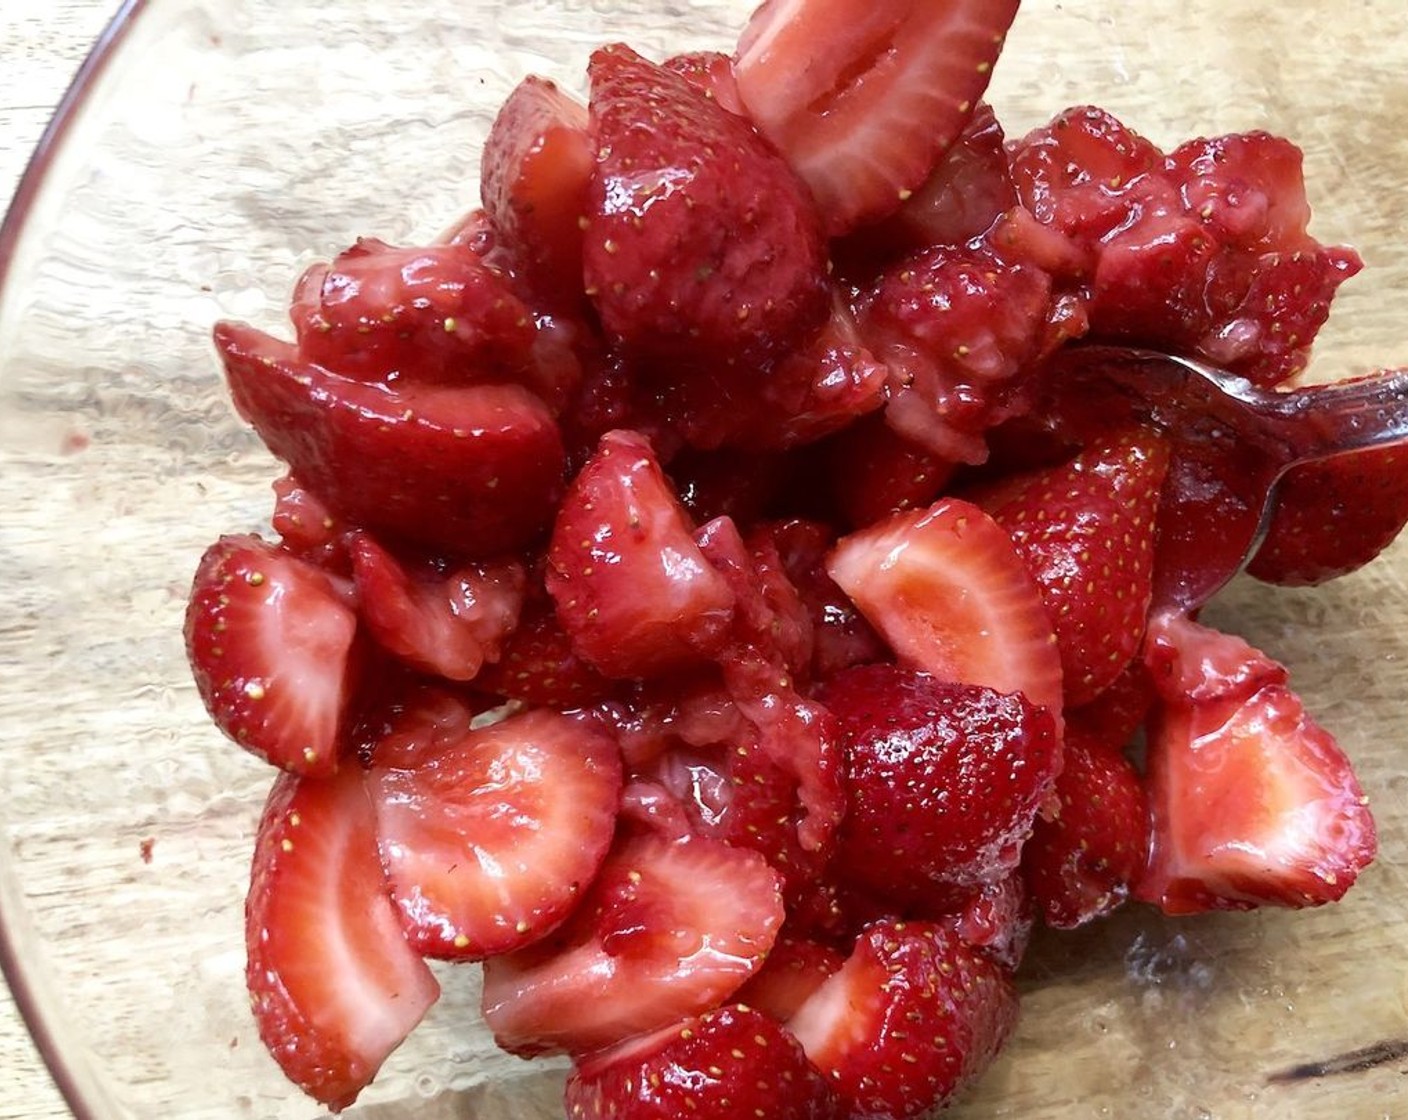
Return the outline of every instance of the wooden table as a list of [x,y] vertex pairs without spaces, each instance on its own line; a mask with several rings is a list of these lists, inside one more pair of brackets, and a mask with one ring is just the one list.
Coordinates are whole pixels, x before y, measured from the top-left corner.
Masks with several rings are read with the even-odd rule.
[[[0,6],[0,199],[7,205],[30,157],[72,77],[115,10],[115,0],[8,0]],[[7,989],[0,985],[0,1076],[0,1120],[48,1120],[70,1115],[49,1077]]]

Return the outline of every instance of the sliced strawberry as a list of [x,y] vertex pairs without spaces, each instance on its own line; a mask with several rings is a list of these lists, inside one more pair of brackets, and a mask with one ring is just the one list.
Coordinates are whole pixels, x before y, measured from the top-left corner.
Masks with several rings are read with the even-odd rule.
[[655,835],[621,839],[567,923],[546,939],[514,953],[492,958],[484,966],[484,1016],[501,1047],[521,1055],[566,1051],[575,1054],[596,1050],[716,1007],[756,971],[774,942],[784,914],[777,876],[759,855],[699,837],[672,843]]
[[729,112],[739,116],[747,116],[746,111],[739,96],[731,57],[718,51],[700,50],[670,57],[662,64],[663,68],[678,74]]
[[587,191],[597,155],[589,130],[587,108],[548,79],[530,75],[506,98],[485,141],[481,165],[481,197],[494,230],[531,288],[558,304],[574,307],[584,299],[582,276],[582,221],[587,211]]
[[828,572],[903,660],[941,679],[983,685],[1003,693],[1020,692],[1034,704],[1048,708],[1059,719],[1062,708],[1062,679],[1058,645],[1038,588],[1005,531],[975,505],[946,497],[925,510],[903,512],[840,539],[828,563]]
[[956,934],[937,924],[921,922],[880,922],[861,935],[846,963],[807,1000],[788,1024],[809,1057],[827,1077],[843,1101],[846,1116],[912,1118],[932,1115],[984,1071],[1010,1036],[1017,1017],[1017,994],[1001,967],[967,947]]
[[323,570],[253,535],[225,536],[207,550],[197,568],[185,616],[185,647],[199,693],[216,725],[242,747],[278,767],[302,773],[328,775],[338,768],[338,737],[348,703],[356,618],[352,595]]
[[348,1107],[439,996],[439,984],[407,942],[389,897],[377,850],[373,812],[358,768],[351,767],[325,780],[281,774],[272,789],[258,830],[246,914],[247,977],[253,1013],[263,1042],[291,1081],[335,1112]]
[[540,589],[525,604],[517,626],[504,642],[499,660],[483,666],[474,685],[486,692],[531,705],[565,710],[583,707],[605,698],[616,685],[577,655],[550,599]]
[[883,664],[845,670],[825,685],[820,698],[840,723],[849,803],[841,826],[833,868],[844,882],[903,907],[916,902],[938,910],[946,900],[963,898],[975,888],[1001,880],[1014,870],[1038,809],[1047,799],[1060,768],[1061,754],[1053,717],[1019,695],[1001,694],[982,686],[940,681],[926,674]]
[[786,1022],[829,976],[838,970],[845,960],[845,955],[830,945],[784,930],[775,942],[761,969],[737,991],[736,998],[740,1003],[756,1008],[780,1021]]
[[965,126],[983,92],[1018,7],[1017,0],[886,0],[878,3],[826,0],[768,0],[754,14],[739,41],[735,65],[739,92],[754,122],[782,151],[811,190],[833,236],[889,214],[923,182]]
[[[1154,835],[1148,865],[1136,888],[1135,896],[1172,914],[1273,905],[1293,907],[1313,906],[1340,899],[1377,852],[1376,828],[1358,781],[1334,738],[1308,715],[1296,694],[1262,668],[1269,659],[1235,638],[1223,649],[1215,631],[1186,621],[1160,626],[1164,656],[1171,649],[1176,658],[1172,673],[1157,674],[1164,699],[1149,720],[1148,776]],[[1188,682],[1181,698],[1169,698],[1172,681]]]
[[735,597],[726,580],[710,566],[693,540],[687,514],[663,473],[648,441],[636,432],[616,431],[605,434],[593,456],[571,484],[558,512],[549,548],[545,583],[576,652],[607,675],[618,677],[652,676],[699,660],[720,649],[732,617]]
[[842,1120],[839,1102],[822,1076],[787,1029],[765,1013],[737,1003],[693,1018],[582,1061],[568,1078],[565,1097],[567,1114],[575,1120],[675,1120],[692,1115],[721,1118],[766,1117],[772,1120]]
[[816,330],[825,318],[828,292],[824,240],[807,192],[776,152],[742,119],[730,113],[681,76],[652,64],[622,45],[597,50],[591,60],[591,118],[598,146],[597,169],[590,188],[584,251],[586,285],[608,334],[638,356],[659,356],[674,366],[683,355],[702,361],[748,361],[780,353]]
[[614,741],[594,724],[535,709],[473,731],[435,750],[423,751],[410,768],[374,749],[367,781],[376,811],[380,848],[393,895],[413,946],[425,956],[472,961],[517,949],[545,936],[570,913],[605,857],[614,833],[622,779],[619,752]]
[[1400,446],[1348,455],[1291,469],[1275,490],[1275,508],[1264,541],[1246,570],[1260,580],[1284,586],[1313,586],[1349,573],[1369,563],[1394,541],[1408,522],[1408,450]]
[[540,400],[518,385],[431,386],[370,384],[339,376],[301,359],[294,348],[246,325],[224,322],[214,332],[237,409],[278,457],[336,513],[361,527],[438,551],[488,556],[514,550],[539,537],[549,523],[562,482],[563,450],[555,422]]
[[1156,612],[1149,621],[1143,659],[1155,694],[1165,702],[1211,706],[1223,701],[1243,701],[1265,686],[1284,686],[1290,677],[1287,668],[1239,637],[1196,623],[1178,611],[1166,609]]
[[426,680],[404,671],[392,671],[375,682],[351,733],[352,743],[364,768],[370,767],[374,753],[380,766],[413,769],[438,753],[459,743],[468,735],[478,718],[495,707],[495,700],[446,682]]
[[498,660],[504,639],[516,627],[524,596],[525,574],[518,562],[472,563],[443,572],[425,564],[417,572],[364,532],[355,533],[349,544],[363,619],[380,646],[422,671],[459,681],[473,680],[484,663]]
[[996,488],[969,495],[1006,530],[1039,586],[1055,630],[1062,663],[1066,703],[1073,707],[1089,702],[1115,680],[1139,651],[1152,596],[1156,521],[1170,452],[1167,442],[1151,430],[1112,433],[1087,447],[1068,463],[1002,482]]

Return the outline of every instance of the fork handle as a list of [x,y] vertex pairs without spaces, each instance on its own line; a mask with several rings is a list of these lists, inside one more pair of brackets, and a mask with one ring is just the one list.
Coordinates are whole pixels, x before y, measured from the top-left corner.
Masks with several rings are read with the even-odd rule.
[[1408,443],[1408,369],[1393,369],[1351,380],[1278,392],[1259,392],[1257,404],[1265,417],[1275,419],[1293,463],[1308,462],[1362,450]]

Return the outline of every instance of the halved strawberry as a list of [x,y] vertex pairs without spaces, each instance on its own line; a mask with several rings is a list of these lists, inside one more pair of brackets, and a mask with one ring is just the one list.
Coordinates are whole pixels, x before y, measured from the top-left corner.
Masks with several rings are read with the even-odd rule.
[[932,1115],[986,1069],[1010,1035],[1017,1019],[1017,993],[1001,967],[965,945],[955,933],[935,923],[886,921],[875,924],[861,935],[845,964],[817,989],[787,1024],[813,1062],[823,1072],[842,1099],[846,1116],[912,1118]]
[[246,911],[247,980],[259,1035],[290,1081],[336,1112],[349,1106],[439,996],[439,983],[407,942],[391,902],[377,849],[374,818],[359,768],[350,767],[334,777],[322,779],[282,774],[274,783],[259,826]]
[[[1272,674],[1267,682],[1261,667],[1269,659],[1235,638],[1222,650],[1215,631],[1185,620],[1167,619],[1157,629],[1176,659],[1172,673],[1160,675],[1162,700],[1150,720],[1147,759],[1153,838],[1148,865],[1134,895],[1172,914],[1273,905],[1293,907],[1313,906],[1340,899],[1378,852],[1375,825],[1352,767],[1332,736],[1306,712],[1300,699]],[[1181,698],[1169,696],[1171,681],[1187,681]],[[1219,662],[1234,667],[1225,677]]]
[[756,971],[774,942],[784,914],[778,877],[759,855],[700,837],[673,842],[651,834],[621,837],[577,909],[555,933],[527,948],[488,960],[484,965],[483,1014],[501,1047],[523,1056],[562,1051],[577,1054],[597,1050],[716,1007]]
[[1038,588],[1007,534],[988,514],[962,499],[944,498],[925,510],[901,512],[840,539],[827,565],[830,575],[903,660],[941,679],[983,685],[1004,693],[1020,692],[1035,705],[1047,707],[1059,720],[1062,709],[1062,675],[1057,641]]
[[540,709],[512,716],[436,748],[422,749],[407,761],[402,747],[391,756],[374,748],[367,783],[376,812],[380,848],[393,895],[413,946],[425,956],[470,961],[517,949],[546,935],[570,913],[604,859],[614,832],[622,780],[620,756],[614,740],[596,725]]
[[1006,530],[1039,586],[1054,627],[1061,656],[1066,704],[1075,707],[1091,700],[1115,680],[1139,651],[1152,596],[1156,521],[1170,452],[1167,442],[1151,429],[1113,433],[1085,448],[1070,462],[999,482],[994,488],[968,495]]
[[387,385],[362,382],[327,371],[301,358],[295,348],[244,324],[222,322],[214,335],[237,409],[275,454],[335,512],[357,525],[437,551],[488,557],[529,544],[547,528],[562,484],[564,452],[556,424],[542,401],[519,385]]
[[327,775],[338,769],[338,737],[350,693],[349,675],[356,628],[355,597],[322,569],[253,535],[225,536],[207,550],[199,563],[185,614],[185,647],[199,694],[215,723],[239,745],[276,766],[301,773]]
[[545,584],[576,652],[609,677],[651,677],[705,658],[721,647],[732,618],[735,597],[726,580],[708,563],[693,540],[688,516],[663,473],[648,440],[634,431],[612,431],[603,436],[595,453],[571,484],[558,512],[549,547]]
[[966,124],[985,89],[1018,5],[1016,0],[767,0],[754,14],[739,41],[734,68],[740,95],[752,119],[783,153],[812,191],[832,236],[887,215],[921,185]]
[[574,307],[585,299],[582,278],[582,221],[587,211],[587,190],[597,156],[588,125],[587,108],[549,80],[531,74],[516,87],[501,107],[485,141],[481,165],[481,198],[499,240],[512,256],[516,268],[532,289],[558,304]]
[[774,1018],[743,1004],[734,1003],[583,1060],[568,1078],[565,1097],[567,1113],[574,1120],[676,1120],[690,1116],[725,1118],[765,1117],[769,1120],[842,1120],[839,1101],[793,1037]]
[[745,364],[783,352],[815,331],[825,318],[828,294],[825,247],[819,223],[805,189],[774,149],[743,119],[733,115],[685,79],[618,45],[595,51],[590,64],[592,125],[598,148],[597,168],[590,187],[584,253],[586,286],[609,335],[633,354],[678,364],[682,358]]
[[465,682],[476,677],[484,663],[498,660],[505,639],[516,627],[524,596],[525,572],[517,561],[475,562],[441,571],[426,563],[417,570],[363,532],[356,532],[349,541],[362,618],[379,645],[421,671]]

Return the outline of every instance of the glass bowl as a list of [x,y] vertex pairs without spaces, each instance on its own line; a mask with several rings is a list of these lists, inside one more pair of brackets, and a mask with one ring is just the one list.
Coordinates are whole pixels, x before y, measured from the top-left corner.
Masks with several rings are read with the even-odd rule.
[[[647,54],[730,45],[749,0],[379,0],[138,0],[123,9],[28,173],[0,235],[0,474],[4,699],[0,703],[0,949],[13,992],[74,1113],[81,1118],[306,1120],[320,1111],[286,1084],[259,1044],[243,994],[242,901],[253,831],[269,775],[209,724],[187,672],[181,636],[182,607],[197,556],[219,534],[264,526],[276,467],[229,407],[208,340],[213,320],[238,316],[277,330],[290,286],[304,264],[368,233],[400,241],[431,237],[476,203],[478,149],[501,98],[530,70],[579,89],[586,53],[599,41],[624,38]],[[1381,858],[1340,906],[1167,921],[1138,908],[1077,934],[1042,938],[1023,972],[1024,1019],[1004,1058],[951,1115],[981,1118],[1408,1116],[1408,785],[1401,759],[1408,690],[1408,551],[1398,547],[1357,575],[1307,593],[1236,583],[1207,616],[1286,661],[1299,691],[1355,759],[1381,825]],[[1399,5],[1258,0],[1026,0],[989,96],[1014,136],[1070,104],[1098,102],[1162,145],[1199,134],[1267,127],[1302,144],[1320,239],[1357,245],[1369,268],[1345,288],[1317,352],[1316,374],[1333,378],[1408,359],[1401,309],[1408,294],[1408,136],[1400,116],[1408,39]],[[560,1068],[497,1056],[477,1022],[474,969],[442,970],[445,998],[348,1116],[541,1118],[559,1115]]]

